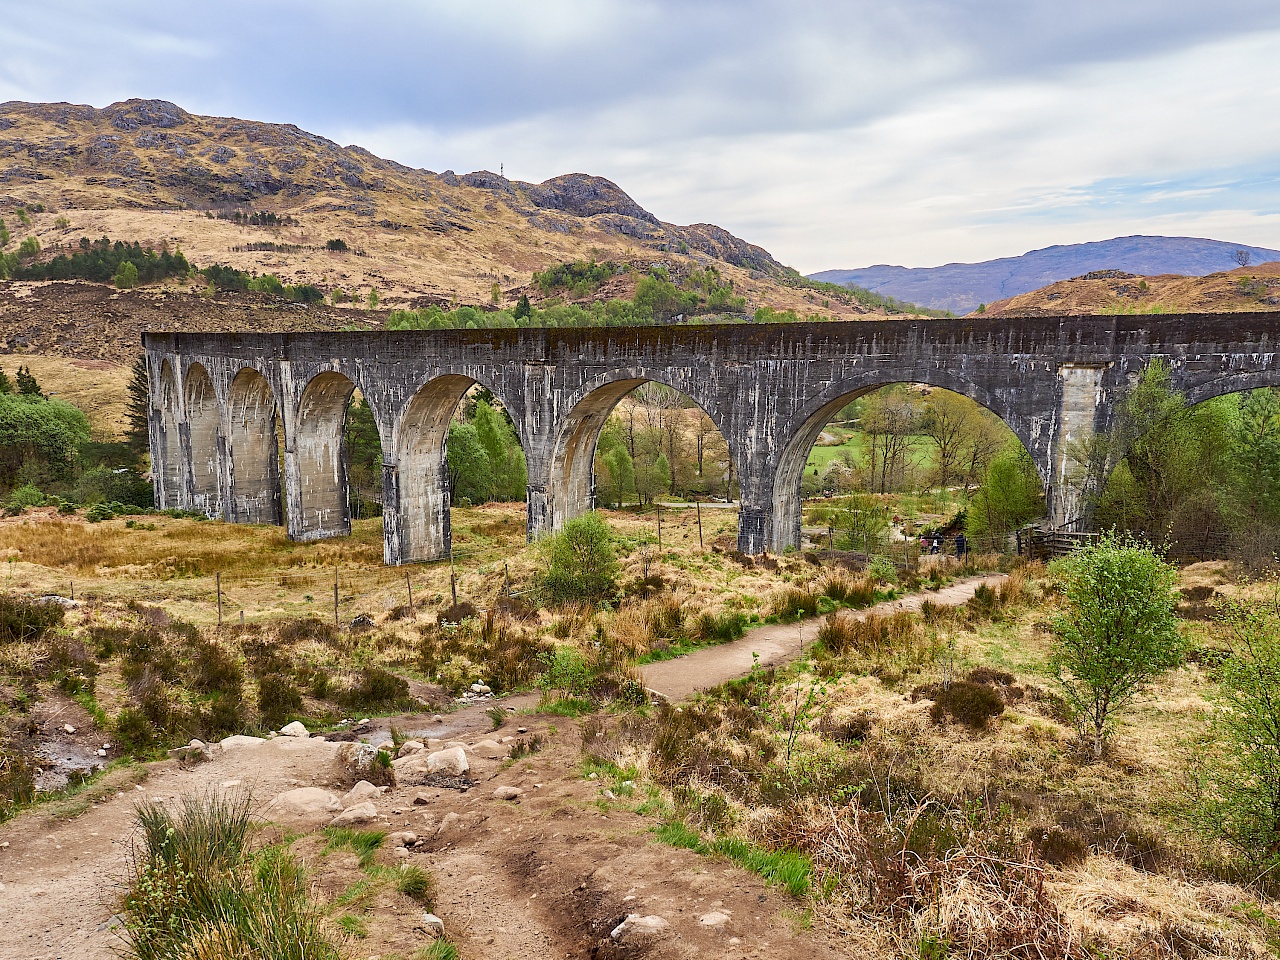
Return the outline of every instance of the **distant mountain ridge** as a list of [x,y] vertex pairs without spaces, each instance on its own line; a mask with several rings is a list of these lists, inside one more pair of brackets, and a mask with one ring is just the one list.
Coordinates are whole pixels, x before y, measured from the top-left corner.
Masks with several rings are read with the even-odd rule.
[[1003,300],[1095,271],[1113,269],[1146,276],[1173,274],[1197,277],[1238,268],[1235,251],[1248,250],[1253,264],[1280,260],[1280,250],[1208,239],[1184,237],[1132,236],[1101,241],[1045,247],[1022,255],[972,263],[952,263],[936,267],[914,268],[887,265],[821,271],[810,275],[811,279],[840,284],[854,284],[904,301],[963,314],[976,309],[978,305]]

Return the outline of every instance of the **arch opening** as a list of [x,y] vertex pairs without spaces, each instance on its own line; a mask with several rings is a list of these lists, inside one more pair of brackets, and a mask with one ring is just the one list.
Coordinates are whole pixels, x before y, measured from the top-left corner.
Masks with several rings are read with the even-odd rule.
[[229,425],[228,454],[230,481],[230,499],[228,517],[232,522],[279,524],[282,519],[280,482],[278,413],[274,392],[265,377],[253,368],[245,368],[238,373],[231,384],[228,400]]
[[648,506],[659,499],[716,500],[731,503],[737,495],[736,466],[723,434],[708,413],[691,397],[674,387],[652,379],[630,378],[610,382],[595,389],[574,406],[562,427],[552,458],[548,496],[552,532],[561,528],[566,521],[598,507]]
[[179,427],[178,407],[179,395],[175,373],[169,360],[165,359],[161,365],[159,376],[159,388],[155,395],[159,416],[153,418],[157,435],[153,453],[159,453],[159,489],[156,501],[161,509],[182,508],[185,502],[182,480],[182,456]]
[[859,387],[837,396],[809,415],[784,448],[774,477],[771,549],[778,552],[810,543],[871,553],[892,551],[927,534],[929,543],[962,533],[976,546],[1003,550],[1012,531],[1044,514],[1044,481],[1028,450],[1014,432],[982,403],[949,389],[925,384],[896,383]]
[[356,385],[343,374],[330,371],[318,374],[306,386],[299,401],[293,445],[296,472],[298,504],[289,508],[296,526],[290,533],[296,539],[307,540],[350,535],[351,523],[345,433],[348,410]]
[[420,562],[448,556],[451,542],[451,506],[524,500],[527,487],[527,467],[524,453],[510,417],[497,397],[468,376],[444,374],[429,381],[414,394],[403,412],[395,436],[396,463],[387,485],[394,490],[398,509],[387,513],[385,526],[389,562]]
[[215,519],[222,514],[219,477],[221,461],[221,412],[211,378],[202,364],[192,362],[187,371],[184,396],[192,474],[191,493],[191,508]]

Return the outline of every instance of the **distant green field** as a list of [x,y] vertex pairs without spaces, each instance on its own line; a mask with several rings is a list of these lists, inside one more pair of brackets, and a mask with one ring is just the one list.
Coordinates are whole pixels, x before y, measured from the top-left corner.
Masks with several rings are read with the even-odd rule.
[[[847,451],[853,454],[855,462],[862,463],[865,437],[862,433],[842,430],[835,434],[848,437],[840,445],[814,445],[807,460],[806,475],[812,475],[815,466],[820,476],[831,462],[839,458]],[[912,449],[911,458],[917,469],[927,469],[936,462],[936,446],[932,439],[922,435],[917,435]]]

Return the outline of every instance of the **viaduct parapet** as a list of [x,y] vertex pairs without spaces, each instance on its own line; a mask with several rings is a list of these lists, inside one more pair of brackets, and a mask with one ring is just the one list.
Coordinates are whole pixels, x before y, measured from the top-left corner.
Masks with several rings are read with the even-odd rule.
[[449,553],[449,496],[445,449],[449,421],[468,388],[480,383],[506,407],[527,457],[527,529],[531,540],[594,507],[594,451],[602,426],[619,399],[648,380],[688,394],[710,416],[725,438],[741,493],[738,544],[743,553],[778,552],[800,543],[800,481],[810,448],[830,418],[855,397],[892,382],[922,383],[958,392],[996,413],[1022,441],[1039,468],[1053,524],[1076,519],[1087,483],[1071,452],[1111,424],[1117,400],[1154,357],[1169,362],[1175,387],[1192,403],[1246,389],[1279,384],[1280,315],[1272,313],[589,328],[263,334],[145,333],[150,385],[150,440],[159,506],[192,509],[232,522],[283,523],[296,541],[341,536],[350,533],[343,429],[349,398],[359,388],[373,413],[382,447],[385,561],[394,564],[436,559]]

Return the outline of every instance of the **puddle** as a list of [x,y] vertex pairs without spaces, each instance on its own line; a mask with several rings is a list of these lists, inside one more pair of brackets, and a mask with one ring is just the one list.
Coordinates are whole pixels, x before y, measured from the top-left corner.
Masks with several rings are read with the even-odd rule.
[[50,740],[41,745],[35,753],[41,771],[34,779],[37,792],[55,791],[66,787],[72,776],[83,776],[100,769],[105,765],[96,750],[85,747],[73,740]]

